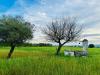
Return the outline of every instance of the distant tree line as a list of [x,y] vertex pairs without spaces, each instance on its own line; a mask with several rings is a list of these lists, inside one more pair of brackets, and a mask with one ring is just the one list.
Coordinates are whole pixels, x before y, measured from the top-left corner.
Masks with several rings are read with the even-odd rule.
[[44,46],[54,46],[52,44],[48,43],[40,43],[38,44],[33,44],[33,46],[41,46],[39,47]]
[[[21,44],[17,44],[16,47],[21,47],[19,46],[26,47],[37,47],[50,46],[54,46],[52,44],[48,43],[39,43],[35,44],[29,43],[19,43]],[[4,42],[1,42],[0,40],[0,46],[3,47],[9,47],[9,44]]]
[[37,47],[50,46],[54,46],[52,44],[46,43],[39,43],[35,44],[29,43],[24,43],[22,44],[18,44],[17,47],[21,46],[25,47],[29,46],[27,47]]

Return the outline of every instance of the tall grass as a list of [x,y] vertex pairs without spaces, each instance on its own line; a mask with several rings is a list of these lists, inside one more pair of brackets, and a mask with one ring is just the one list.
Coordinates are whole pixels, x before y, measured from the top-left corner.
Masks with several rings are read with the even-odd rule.
[[[58,56],[55,56],[54,54],[55,48],[49,47],[51,48],[47,47],[48,48],[44,47],[40,47],[38,48],[37,46],[37,49],[32,47],[32,48],[29,49],[32,51],[27,51],[27,49],[29,50],[28,48],[24,48],[26,49],[25,51],[23,46],[22,48],[16,48],[16,49],[15,53],[14,53],[12,58],[9,60],[5,59],[7,58],[2,58],[1,56],[0,61],[0,75],[100,75],[100,50],[95,48],[93,49],[89,49],[89,53],[90,52],[88,57],[66,57],[62,55]],[[2,53],[6,55],[7,51],[6,53],[6,49],[2,48],[0,49],[4,49],[4,51],[0,51],[1,53],[2,55]],[[79,50],[79,48],[70,48],[72,49]],[[63,50],[65,48],[64,46]],[[67,47],[66,47],[67,49],[69,48]],[[61,54],[63,52],[62,50]],[[51,51],[48,50],[50,49]]]

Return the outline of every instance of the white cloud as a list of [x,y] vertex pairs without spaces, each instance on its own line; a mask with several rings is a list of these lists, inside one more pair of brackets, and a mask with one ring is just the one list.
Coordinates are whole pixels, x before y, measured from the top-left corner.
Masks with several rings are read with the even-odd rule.
[[[31,22],[36,24],[38,27],[42,26],[47,23],[47,22],[51,20],[51,18],[65,16],[70,16],[70,15],[79,17],[80,24],[81,23],[83,23],[85,27],[84,34],[99,34],[100,32],[100,28],[99,30],[100,26],[100,0],[38,0],[40,4],[36,5],[34,5],[34,2],[31,2],[31,4],[27,4],[27,1],[29,0],[17,0],[14,5],[13,5],[11,9],[10,9],[6,12],[4,13],[7,14],[18,14],[22,15],[25,19]],[[39,32],[39,35],[37,32],[35,35],[37,34],[39,36],[35,36],[37,37],[37,40],[39,40],[41,35],[40,35],[41,33]],[[95,38],[99,38],[99,36],[95,37],[90,39],[93,40]],[[43,37],[42,38],[43,40]]]

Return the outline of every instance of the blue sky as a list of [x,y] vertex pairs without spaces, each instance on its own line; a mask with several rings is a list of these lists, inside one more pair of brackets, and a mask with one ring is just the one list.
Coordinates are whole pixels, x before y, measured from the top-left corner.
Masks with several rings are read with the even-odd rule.
[[99,44],[100,42],[100,0],[0,0],[0,15],[4,15],[2,14],[9,15],[20,15],[24,17],[24,19],[33,23],[37,26],[37,29],[39,26],[39,29],[38,28],[35,34],[34,34],[35,36],[32,42],[46,42],[46,41],[43,34],[42,35],[40,31],[41,30],[38,30],[42,27],[51,20],[53,19],[51,18],[62,17],[69,16],[73,16],[78,18],[79,22],[80,23],[84,25],[84,31],[82,35],[84,40],[84,38],[89,39],[90,43],[94,43]]
[[0,0],[0,12],[7,12],[5,11],[9,10],[10,6],[11,8],[12,6],[13,5],[15,1],[13,0]]

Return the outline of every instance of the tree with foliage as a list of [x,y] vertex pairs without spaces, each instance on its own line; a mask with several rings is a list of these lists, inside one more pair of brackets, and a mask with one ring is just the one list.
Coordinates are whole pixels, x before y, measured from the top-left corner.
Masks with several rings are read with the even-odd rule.
[[89,44],[88,48],[89,47],[90,48],[94,48],[96,46],[93,44]]
[[34,26],[34,25],[30,23],[25,21],[22,17],[18,16],[4,16],[0,17],[0,40],[5,42],[9,44],[11,47],[10,52],[8,54],[8,58],[10,58],[13,52],[15,47],[16,47],[17,44],[25,42],[27,40],[29,40],[33,38]]
[[51,22],[47,24],[45,28],[42,29],[44,30],[42,30],[45,35],[47,35],[48,40],[54,41],[55,42],[59,44],[59,46],[58,46],[56,54],[59,55],[59,53],[63,45],[69,42],[76,40],[78,40],[81,32],[82,30],[82,26],[78,25],[77,20],[76,19],[71,17],[66,17],[68,18],[64,18],[56,19]]

